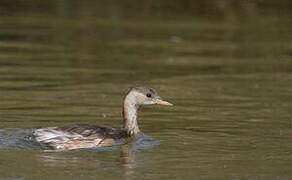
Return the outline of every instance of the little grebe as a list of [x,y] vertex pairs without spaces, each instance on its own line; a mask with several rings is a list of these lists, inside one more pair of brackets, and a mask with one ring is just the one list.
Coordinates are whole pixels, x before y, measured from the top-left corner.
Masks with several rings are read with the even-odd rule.
[[171,106],[172,104],[166,101],[162,100],[158,94],[154,89],[145,87],[134,87],[128,92],[124,99],[123,106],[123,128],[112,128],[104,127],[93,125],[72,125],[61,127],[50,127],[46,128],[36,129],[33,134],[35,137],[36,141],[46,145],[51,148],[57,150],[69,150],[83,148],[89,148],[111,146],[118,143],[122,142],[126,142],[130,137],[134,137],[140,132],[137,121],[138,112],[139,108],[143,105],[148,105],[155,104]]

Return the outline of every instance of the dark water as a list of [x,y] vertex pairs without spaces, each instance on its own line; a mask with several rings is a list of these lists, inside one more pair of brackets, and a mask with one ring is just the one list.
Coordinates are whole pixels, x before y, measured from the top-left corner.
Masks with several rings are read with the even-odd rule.
[[[292,60],[292,5],[290,1],[223,1],[140,1],[142,3],[106,1],[85,2],[73,1],[60,1],[39,2],[29,1],[1,1],[0,6],[0,123],[0,179],[180,179],[292,179],[292,110]],[[175,107],[145,107],[140,114],[140,129],[151,138],[123,146],[105,149],[62,152],[48,152],[41,149],[33,142],[26,138],[33,128],[78,123],[98,124],[119,127],[121,122],[121,110],[122,100],[129,87],[137,84],[150,86],[158,90],[161,96],[175,104]]]

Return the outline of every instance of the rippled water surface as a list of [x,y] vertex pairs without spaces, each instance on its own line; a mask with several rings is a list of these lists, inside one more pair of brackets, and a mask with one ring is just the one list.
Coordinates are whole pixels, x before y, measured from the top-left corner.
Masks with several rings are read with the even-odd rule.
[[[292,179],[292,173],[292,72],[291,60],[292,50],[292,15],[290,2],[274,3],[267,1],[243,1],[236,5],[227,0],[207,3],[184,1],[169,3],[161,1],[152,1],[134,4],[126,0],[124,4],[100,1],[88,3],[62,1],[40,2],[28,2],[3,3],[0,7],[0,173],[0,179],[158,179]],[[146,85],[155,88],[161,96],[176,105],[172,107],[151,106],[141,109],[139,122],[140,128],[147,136],[127,145],[95,150],[81,150],[62,152],[45,151],[29,138],[34,128],[79,123],[97,124],[117,127],[121,127],[121,108],[123,97],[130,87],[136,85]]]

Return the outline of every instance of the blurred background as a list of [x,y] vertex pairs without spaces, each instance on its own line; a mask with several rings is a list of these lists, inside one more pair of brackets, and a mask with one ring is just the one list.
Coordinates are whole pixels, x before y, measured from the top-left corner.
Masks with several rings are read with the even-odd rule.
[[[121,1],[113,0],[82,1],[72,0],[16,0],[12,1],[0,0],[0,127],[7,130],[0,130],[0,179],[29,179],[33,178],[88,179],[160,179],[164,178],[175,179],[290,179],[292,174],[291,135],[292,81],[292,0],[209,0],[205,1],[191,0],[170,1],[162,0]],[[160,141],[160,146],[153,148],[151,142],[148,148],[138,151],[128,147],[124,147],[102,152],[72,152],[53,154],[27,148],[25,143],[18,138],[28,131],[23,128],[32,128],[77,123],[100,124],[119,127],[121,123],[121,108],[123,97],[130,87],[137,85],[155,87],[161,96],[175,104],[174,108],[154,107],[144,107],[139,123],[142,131]]]

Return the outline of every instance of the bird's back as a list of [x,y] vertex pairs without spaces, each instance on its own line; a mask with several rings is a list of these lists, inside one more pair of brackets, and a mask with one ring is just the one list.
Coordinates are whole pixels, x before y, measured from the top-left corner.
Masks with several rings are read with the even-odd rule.
[[60,150],[66,150],[84,148],[89,148],[109,146],[124,142],[128,136],[126,131],[122,129],[111,128],[92,125],[76,124],[78,125],[72,125],[61,127],[53,127],[37,129],[34,132],[35,139],[39,142],[44,144],[53,149]]

